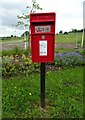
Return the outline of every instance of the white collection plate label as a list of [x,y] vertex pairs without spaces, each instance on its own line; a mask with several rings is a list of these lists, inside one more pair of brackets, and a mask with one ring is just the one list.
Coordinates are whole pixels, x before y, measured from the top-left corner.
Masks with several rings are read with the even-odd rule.
[[42,56],[47,56],[47,40],[43,40],[45,41],[42,40],[40,41],[39,42],[39,55]]

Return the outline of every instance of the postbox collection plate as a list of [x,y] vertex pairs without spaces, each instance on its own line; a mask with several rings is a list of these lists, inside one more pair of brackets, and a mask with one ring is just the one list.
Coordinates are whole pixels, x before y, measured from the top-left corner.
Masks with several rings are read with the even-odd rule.
[[39,42],[39,55],[42,56],[47,56],[47,40],[42,41],[41,39]]
[[51,26],[35,26],[35,33],[42,33],[51,32]]

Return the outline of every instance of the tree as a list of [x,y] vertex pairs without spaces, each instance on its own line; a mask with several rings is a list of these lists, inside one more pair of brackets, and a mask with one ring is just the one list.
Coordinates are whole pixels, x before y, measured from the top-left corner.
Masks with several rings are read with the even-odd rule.
[[68,32],[64,32],[64,35],[68,35]]
[[13,35],[10,36],[13,37]]
[[30,13],[33,13],[37,11],[37,10],[41,10],[43,9],[39,6],[40,5],[36,3],[36,0],[32,0],[31,5],[32,6],[26,6],[27,9],[29,9],[28,14],[24,14],[23,12],[23,15],[19,15],[17,16],[19,21],[18,22],[16,26],[23,25],[25,27],[30,26],[30,18],[29,20],[30,16]]
[[63,33],[62,29],[59,33],[59,34],[63,34]]
[[72,27],[72,32],[76,33],[77,31],[77,29],[73,29]]
[[[17,16],[19,21],[18,22],[16,26],[16,27],[19,26],[23,26],[25,30],[26,27],[28,27],[28,31],[30,31],[30,13],[34,13],[38,10],[42,10],[42,9],[36,1],[37,0],[32,0],[31,5],[30,7],[29,5],[25,7],[28,9],[28,14],[24,14],[24,13],[21,15],[19,15]],[[28,39],[28,43],[30,39],[30,38],[29,36]],[[25,37],[26,37],[26,36],[25,35]],[[27,40],[27,39],[26,38],[26,40]]]
[[28,37],[29,33],[29,31],[25,31],[21,36],[22,38],[24,35]]

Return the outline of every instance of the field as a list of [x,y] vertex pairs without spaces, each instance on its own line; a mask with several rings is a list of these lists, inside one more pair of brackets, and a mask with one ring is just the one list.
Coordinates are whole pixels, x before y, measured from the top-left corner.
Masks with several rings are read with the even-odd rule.
[[56,43],[62,43],[75,44],[76,42],[76,38],[77,40],[77,42],[81,44],[82,37],[82,33],[76,33],[78,34],[74,33],[70,33],[66,35],[62,34],[56,35]]
[[[57,48],[61,47],[65,47],[63,48],[68,47],[72,48],[76,47],[76,43],[79,48],[81,45],[82,38],[82,34],[80,31],[79,33],[75,34],[77,33],[70,33],[66,35],[62,34],[60,34],[56,35],[56,39],[55,40],[56,44],[54,44],[58,47]],[[9,50],[7,49],[12,49],[17,46],[22,49],[25,49],[25,42],[23,41],[27,40],[27,38],[21,37],[13,37],[11,38],[4,38],[4,40],[2,40],[0,38],[0,43],[2,41],[2,50],[7,50],[5,49]]]
[[0,38],[0,42],[5,43],[11,42],[9,43],[14,42],[19,42],[23,41],[24,37],[2,37],[4,38]]
[[59,118],[82,118],[83,116],[83,68],[81,67],[76,67],[78,68],[74,68],[56,71],[47,71],[46,74],[46,107],[45,109],[41,109],[40,106],[40,78],[39,74],[37,74],[31,75],[27,77],[23,76],[25,77],[16,76],[10,79],[3,79],[2,86],[3,84],[2,92],[3,90],[2,99],[3,97],[2,102],[3,115],[2,113],[3,118]]
[[[60,34],[56,35],[55,53],[55,62],[52,64],[46,64],[46,72],[45,89],[46,87],[45,94],[45,98],[46,106],[43,110],[40,106],[40,73],[39,69],[40,67],[38,63],[35,71],[33,66],[35,66],[31,61],[29,57],[30,49],[28,50],[29,49],[24,50],[24,38],[19,37],[7,38],[3,40],[2,41],[2,52],[0,52],[1,57],[3,58],[2,71],[4,76],[2,76],[2,117],[5,118],[11,119],[12,118],[60,118],[75,118],[73,119],[79,118],[83,118],[83,66],[82,61],[83,55],[85,58],[85,52],[81,47],[82,33],[77,33],[79,34],[73,33],[69,33],[68,35]],[[61,54],[62,59],[58,61],[57,60],[58,57],[56,56],[57,54]],[[78,47],[79,48],[75,49],[76,45],[76,38]]]
[[[66,34],[57,34],[56,37],[56,42],[59,43],[75,43],[76,42],[76,38],[77,38],[79,43],[80,43],[82,38],[82,34],[80,31],[79,33],[75,34],[77,33],[69,33],[65,35]],[[0,37],[0,42],[2,39],[2,43],[13,42],[20,42],[25,40],[27,38],[25,37],[7,37],[9,38],[4,37],[4,38],[1,39]]]

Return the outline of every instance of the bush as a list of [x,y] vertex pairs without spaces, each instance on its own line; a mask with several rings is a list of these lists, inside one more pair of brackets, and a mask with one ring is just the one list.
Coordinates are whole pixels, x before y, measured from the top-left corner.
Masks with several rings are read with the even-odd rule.
[[35,72],[39,72],[39,64],[34,64],[36,63],[33,64],[30,58],[27,57],[23,54],[20,59],[18,55],[15,59],[13,55],[9,56],[3,56],[2,61],[3,61],[2,66],[2,77],[6,77],[17,76],[22,75],[27,76]]
[[64,32],[64,35],[68,35],[68,32]]
[[[22,55],[18,55],[12,56],[14,55],[7,56],[3,56],[2,59],[2,77],[6,77],[5,78],[13,76],[18,76],[22,75],[27,76],[33,73],[39,72],[40,70],[40,64],[34,63],[32,63],[31,58],[29,58],[24,54]],[[46,65],[52,64],[50,65],[61,67],[72,67],[76,66],[85,65],[85,58],[80,53],[72,52],[67,52],[69,53],[65,53],[57,54],[57,56],[55,58],[55,63],[49,63]]]
[[23,50],[17,47],[13,48],[15,49],[9,50],[3,50],[1,55],[4,56],[8,55],[8,56],[12,55],[16,55],[29,54],[30,50],[29,49]]
[[83,57],[80,53],[72,52],[67,52],[69,53],[65,53],[57,54],[57,55],[55,59],[55,65],[59,66],[66,67],[76,66],[85,65],[85,58],[83,58]]

